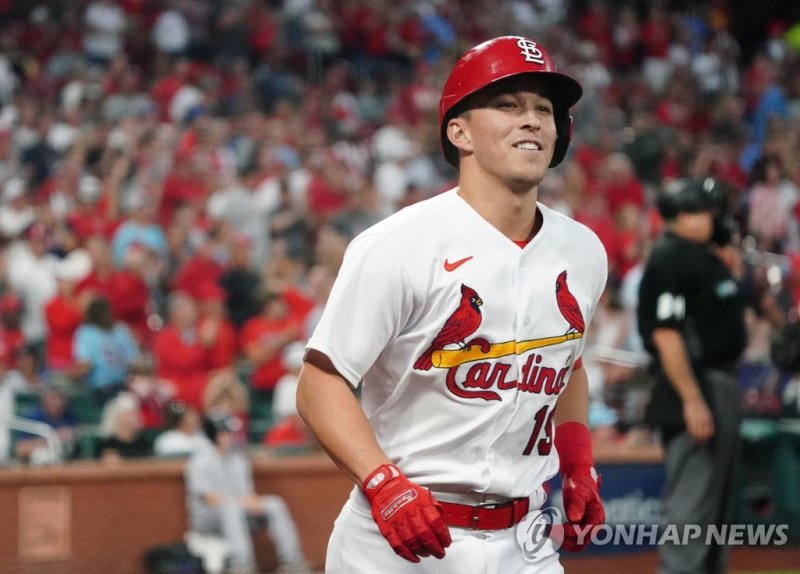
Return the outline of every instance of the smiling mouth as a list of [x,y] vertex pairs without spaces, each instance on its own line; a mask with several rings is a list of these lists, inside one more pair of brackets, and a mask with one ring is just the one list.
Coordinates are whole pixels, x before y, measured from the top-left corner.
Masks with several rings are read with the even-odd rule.
[[541,144],[534,142],[521,142],[513,145],[514,148],[530,151],[542,151],[542,147]]

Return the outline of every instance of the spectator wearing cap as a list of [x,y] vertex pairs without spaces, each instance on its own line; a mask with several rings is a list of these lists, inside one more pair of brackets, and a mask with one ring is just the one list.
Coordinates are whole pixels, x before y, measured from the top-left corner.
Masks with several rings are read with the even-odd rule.
[[102,404],[125,388],[129,367],[139,355],[139,349],[129,329],[122,323],[113,319],[109,302],[104,296],[96,296],[87,305],[82,323],[75,333],[73,343],[73,355],[75,362],[74,373],[77,378],[84,379],[89,388],[93,390],[97,403]]
[[274,544],[280,566],[288,571],[300,572],[305,562],[301,550],[297,528],[284,499],[275,495],[260,495],[255,492],[251,466],[237,438],[240,423],[224,411],[209,412],[203,421],[203,429],[214,448],[202,449],[193,454],[185,468],[186,498],[190,528],[198,533],[222,536],[227,544],[230,554],[230,572],[249,573],[257,571],[251,530],[262,528],[265,520],[268,533]]
[[159,331],[154,340],[153,356],[157,375],[172,382],[176,389],[176,397],[198,408],[202,408],[202,397],[207,384],[210,367],[210,343],[214,342],[203,338],[198,327],[197,306],[195,300],[188,294],[174,290],[168,297],[168,323]]
[[205,280],[197,287],[195,293],[198,309],[198,328],[203,339],[211,341],[209,351],[209,365],[211,369],[220,369],[234,366],[237,356],[237,337],[235,327],[227,318],[226,303],[226,293],[219,284],[211,280]]
[[47,330],[44,314],[44,305],[57,293],[57,284],[55,273],[58,259],[48,251],[48,230],[42,222],[36,222],[27,228],[23,235],[23,241],[11,245],[8,250],[7,268],[8,272],[8,284],[23,301],[23,310],[21,327],[27,343],[35,347],[40,357],[43,353]]

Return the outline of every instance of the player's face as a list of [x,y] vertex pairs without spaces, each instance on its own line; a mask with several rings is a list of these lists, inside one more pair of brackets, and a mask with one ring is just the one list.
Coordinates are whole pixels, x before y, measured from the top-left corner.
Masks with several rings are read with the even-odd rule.
[[480,170],[502,181],[514,191],[527,191],[539,183],[544,176],[551,160],[557,136],[553,105],[538,82],[532,81],[530,77],[517,77],[494,85],[473,96],[469,111],[462,116],[466,149],[472,155]]

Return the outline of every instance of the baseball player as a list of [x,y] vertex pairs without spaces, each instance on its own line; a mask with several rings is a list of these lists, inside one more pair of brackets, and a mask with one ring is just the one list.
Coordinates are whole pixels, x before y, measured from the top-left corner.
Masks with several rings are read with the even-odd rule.
[[[445,84],[439,106],[441,142],[446,159],[459,168],[459,187],[397,212],[353,239],[318,326],[309,341],[297,393],[298,410],[329,454],[357,485],[336,521],[325,564],[329,573],[563,572],[551,540],[532,560],[517,541],[515,526],[544,503],[543,483],[561,470],[568,523],[564,529],[564,547],[577,550],[582,539],[576,534],[604,521],[586,421],[588,381],[580,360],[586,331],[607,279],[607,258],[599,239],[586,227],[537,203],[537,188],[548,168],[563,161],[570,139],[570,109],[583,92],[576,80],[558,72],[545,48],[524,37],[498,37],[472,48],[457,61]],[[361,405],[351,391],[361,383]]]

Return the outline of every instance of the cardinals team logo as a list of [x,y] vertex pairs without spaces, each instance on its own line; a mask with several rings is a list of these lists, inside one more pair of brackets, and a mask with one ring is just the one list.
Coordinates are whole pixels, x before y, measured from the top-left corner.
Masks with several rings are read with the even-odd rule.
[[583,316],[577,301],[573,294],[571,293],[567,284],[567,271],[565,270],[558,275],[556,282],[556,299],[559,310],[569,324],[568,333],[572,332],[583,333],[585,329],[585,325]]
[[482,317],[480,307],[483,303],[475,290],[462,284],[461,289],[461,299],[458,307],[445,322],[443,326],[431,344],[415,362],[414,368],[418,370],[428,370],[433,367],[432,357],[435,351],[439,351],[449,344],[458,344],[462,350],[466,348],[466,338],[473,334],[481,324]]
[[[582,337],[585,329],[585,321],[578,302],[567,285],[567,271],[563,270],[557,277],[555,284],[555,303],[566,323],[566,329],[561,335],[529,340],[492,343],[481,337],[470,338],[480,327],[483,317],[481,308],[484,302],[475,289],[462,284],[460,290],[461,296],[457,307],[448,317],[430,344],[413,364],[416,370],[427,371],[434,367],[448,369],[447,386],[455,395],[467,398],[482,398],[486,400],[500,400],[499,394],[492,389],[518,388],[524,391],[557,394],[563,386],[569,367],[555,369],[542,364],[543,356],[536,353],[530,354],[522,370],[524,381],[507,381],[505,377],[511,373],[511,364],[500,362],[490,364],[487,360],[526,353],[532,350],[559,344]],[[473,363],[462,382],[457,376],[458,367],[466,363]]]

